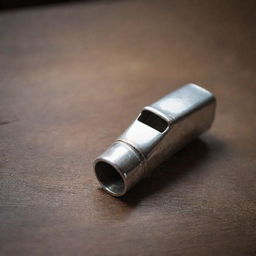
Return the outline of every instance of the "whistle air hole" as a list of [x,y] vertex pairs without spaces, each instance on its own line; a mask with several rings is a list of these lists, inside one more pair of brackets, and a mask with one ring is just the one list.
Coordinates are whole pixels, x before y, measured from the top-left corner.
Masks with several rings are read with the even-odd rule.
[[117,170],[116,168],[115,168],[110,164],[103,161],[100,161],[96,163],[95,168],[95,172],[97,177],[99,181],[105,189],[112,193],[112,194],[117,195],[121,194],[124,191],[125,187],[124,181],[121,175]]
[[139,121],[152,128],[156,130],[161,133],[162,133],[167,129],[168,125],[168,124],[164,119],[152,112],[147,110],[143,110],[139,117],[138,116],[138,121]]

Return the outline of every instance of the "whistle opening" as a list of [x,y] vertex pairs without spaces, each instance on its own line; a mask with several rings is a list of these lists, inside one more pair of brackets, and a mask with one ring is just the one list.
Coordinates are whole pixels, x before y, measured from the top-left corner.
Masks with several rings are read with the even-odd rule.
[[159,116],[154,113],[147,110],[143,110],[138,118],[138,122],[139,121],[162,133],[163,132],[165,131],[168,126],[168,123],[163,119]]
[[123,179],[121,175],[118,170],[108,163],[101,161],[100,161],[95,164],[95,172],[98,179],[103,186],[103,188],[109,192],[114,195],[118,195],[123,193],[125,189],[125,184]]

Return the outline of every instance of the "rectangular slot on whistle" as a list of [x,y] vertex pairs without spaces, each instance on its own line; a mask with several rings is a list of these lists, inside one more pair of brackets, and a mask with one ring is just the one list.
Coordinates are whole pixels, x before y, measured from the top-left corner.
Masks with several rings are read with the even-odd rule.
[[154,113],[147,110],[143,110],[137,120],[143,123],[160,132],[164,132],[168,126],[168,123],[163,119],[159,116],[155,114]]

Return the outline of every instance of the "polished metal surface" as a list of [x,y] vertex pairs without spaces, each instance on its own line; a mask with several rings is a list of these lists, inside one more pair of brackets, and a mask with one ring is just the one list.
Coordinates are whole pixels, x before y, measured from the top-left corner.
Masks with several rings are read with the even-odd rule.
[[94,160],[94,167],[96,176],[105,191],[114,196],[122,196],[142,178],[168,157],[183,147],[192,140],[208,129],[209,129],[214,119],[216,104],[216,100],[212,93],[195,84],[187,84],[150,105],[144,108],[138,117],[118,139],[102,154]]

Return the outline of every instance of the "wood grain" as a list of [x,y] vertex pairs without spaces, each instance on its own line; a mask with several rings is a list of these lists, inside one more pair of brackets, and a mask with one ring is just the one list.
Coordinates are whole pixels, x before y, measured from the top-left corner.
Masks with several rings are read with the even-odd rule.
[[[0,197],[0,255],[141,255],[219,255],[256,255],[256,194],[255,119],[256,101],[255,94],[256,64],[255,1],[100,1],[42,7],[4,12],[0,14]],[[183,84],[189,82],[195,82],[207,88],[216,95],[218,102],[216,119],[211,130],[156,169],[152,175],[144,180],[122,199],[113,198],[100,190],[92,170],[92,161],[100,153],[127,127],[143,107]]]

